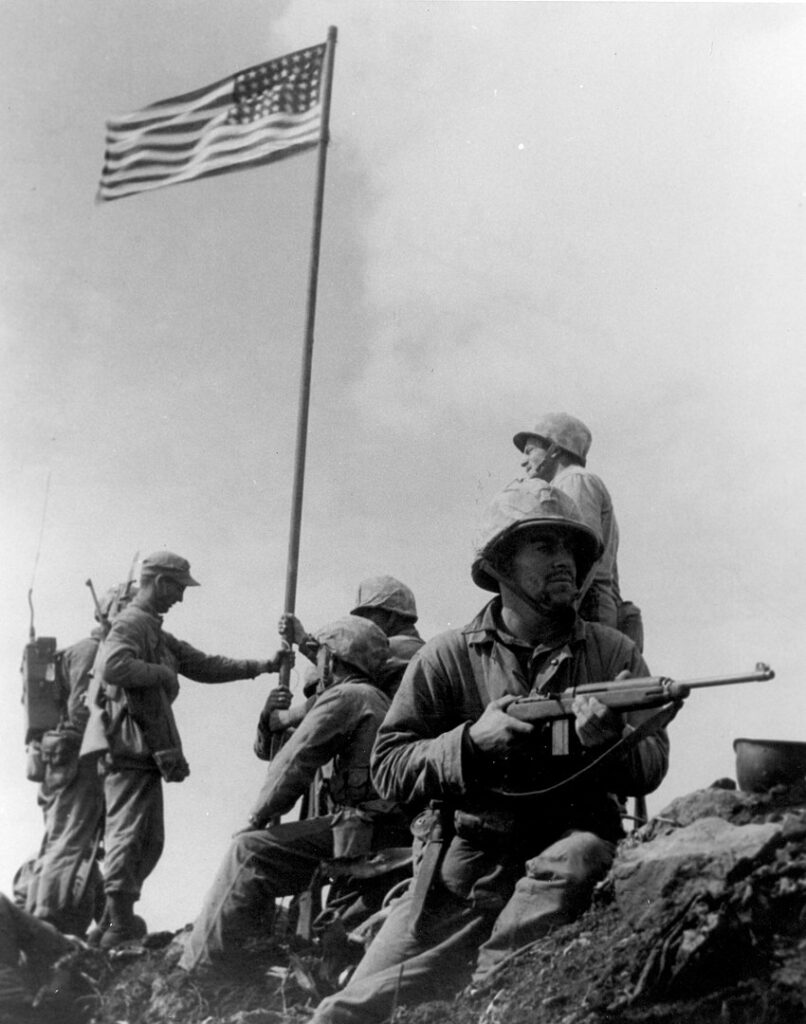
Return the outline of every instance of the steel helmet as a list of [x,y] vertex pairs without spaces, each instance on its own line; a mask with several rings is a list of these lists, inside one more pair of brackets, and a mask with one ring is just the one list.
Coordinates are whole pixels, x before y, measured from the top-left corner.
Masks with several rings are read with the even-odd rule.
[[588,427],[580,420],[566,413],[549,413],[540,418],[533,430],[520,432],[514,436],[513,441],[516,447],[522,452],[530,438],[536,438],[544,442],[552,443],[578,458],[584,467],[592,440],[592,435]]
[[418,618],[414,595],[410,588],[394,577],[386,575],[381,575],[368,578],[359,582],[356,605],[352,610],[351,615],[358,615],[363,610],[371,608],[377,608],[396,613],[410,619],[414,622]]
[[389,652],[389,644],[386,636],[380,628],[368,620],[354,615],[347,615],[316,630],[315,637],[319,644],[327,647],[334,657],[357,669],[369,678],[375,677],[387,660]]
[[539,479],[515,480],[496,496],[488,507],[484,523],[478,537],[471,572],[474,582],[483,589],[498,592],[498,583],[485,566],[485,562],[492,556],[499,545],[517,531],[527,528],[552,527],[565,529],[574,536],[576,547],[577,582],[581,583],[601,554],[603,547],[601,539],[595,531],[585,524],[576,503],[562,491]]
[[[109,620],[115,617],[122,609],[128,605],[139,589],[135,581],[129,581],[114,586],[108,589],[99,600],[100,614]],[[95,617],[98,618],[98,612]]]

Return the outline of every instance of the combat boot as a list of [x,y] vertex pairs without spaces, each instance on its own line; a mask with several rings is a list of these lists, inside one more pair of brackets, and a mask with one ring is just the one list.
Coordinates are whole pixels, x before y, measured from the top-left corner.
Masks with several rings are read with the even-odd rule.
[[99,949],[112,949],[129,941],[143,938],[147,931],[146,925],[143,919],[133,913],[135,898],[132,894],[115,892],[107,894],[107,903],[104,915],[108,922],[99,942]]

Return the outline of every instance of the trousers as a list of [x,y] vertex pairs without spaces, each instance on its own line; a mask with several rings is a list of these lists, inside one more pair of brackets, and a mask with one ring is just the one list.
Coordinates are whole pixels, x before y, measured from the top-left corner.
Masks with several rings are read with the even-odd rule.
[[481,982],[512,952],[579,916],[588,906],[595,884],[604,877],[612,862],[616,846],[591,832],[569,831],[530,859],[520,862],[520,870],[499,855],[453,839],[441,871],[438,897],[426,913],[416,935],[409,926],[410,894],[397,902],[345,988],[320,1002],[310,1024],[376,1024],[389,1018],[395,1006],[448,998],[470,981]]
[[178,966],[188,971],[201,967],[220,966],[240,960],[242,940],[266,928],[273,915],[275,900],[282,896],[298,894],[307,888],[320,862],[333,855],[332,814],[320,817],[277,825],[270,828],[245,832],[235,837],[219,869],[188,939]]
[[92,760],[78,761],[77,775],[69,782],[49,791],[44,802],[45,818],[45,836],[25,908],[38,917],[48,919],[63,931],[82,934],[92,919],[92,899],[87,885],[83,894],[76,892],[76,879],[83,860],[91,855],[94,841],[102,825],[104,805],[103,783]]
[[143,883],[159,861],[164,845],[164,808],[161,776],[157,771],[129,768],[111,769],[104,778],[104,789],[106,808],[104,874],[104,892],[127,894],[139,899]]

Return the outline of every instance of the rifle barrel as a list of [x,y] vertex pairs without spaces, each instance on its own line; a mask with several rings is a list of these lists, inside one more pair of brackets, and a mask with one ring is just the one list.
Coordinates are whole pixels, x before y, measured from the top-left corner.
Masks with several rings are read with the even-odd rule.
[[737,684],[747,682],[756,682],[772,680],[775,676],[774,671],[767,665],[763,663],[758,663],[755,672],[728,676],[679,681],[684,685],[692,689]]

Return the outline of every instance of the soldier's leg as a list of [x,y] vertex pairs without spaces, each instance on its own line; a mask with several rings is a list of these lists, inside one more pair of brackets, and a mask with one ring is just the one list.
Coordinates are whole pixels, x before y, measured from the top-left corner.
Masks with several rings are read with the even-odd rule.
[[325,816],[243,833],[235,837],[205,898],[204,905],[188,939],[179,966],[188,971],[201,967],[225,964],[230,957],[239,957],[242,939],[260,932],[267,911],[278,897],[299,893],[305,889],[322,860],[332,856],[331,816]]
[[615,845],[589,832],[569,832],[527,863],[527,874],[516,883],[514,892],[496,920],[490,938],[480,947],[473,982],[482,982],[488,972],[515,950],[548,933],[551,929],[572,921],[587,909],[595,884],[605,876],[613,861]]
[[345,988],[322,1001],[308,1024],[374,1024],[391,1016],[395,1007],[437,998],[449,998],[469,980],[473,958],[479,943],[489,932],[489,918],[464,901],[446,900],[439,911],[432,912],[417,935],[412,934],[409,922],[410,897],[406,896],[395,905]]
[[121,769],[108,772],[104,782],[106,809],[104,872],[105,878],[105,891],[127,893],[139,899],[143,882],[157,864],[164,845],[164,827],[162,782],[159,772],[135,769]]
[[77,777],[56,796],[62,813],[54,816],[54,826],[50,833],[48,846],[40,859],[39,875],[34,912],[36,916],[49,920],[62,930],[83,932],[89,922],[79,920],[79,908],[75,906],[74,883],[81,863],[93,846],[93,842],[100,827],[103,813],[103,785],[94,763],[85,761],[80,763]]
[[107,948],[144,934],[146,925],[133,914],[133,905],[140,898],[142,883],[158,863],[164,844],[163,797],[161,775],[155,770],[122,769],[109,772],[105,779],[106,821],[105,835],[104,886],[106,897],[105,916],[107,927],[100,941],[102,947]]

